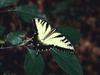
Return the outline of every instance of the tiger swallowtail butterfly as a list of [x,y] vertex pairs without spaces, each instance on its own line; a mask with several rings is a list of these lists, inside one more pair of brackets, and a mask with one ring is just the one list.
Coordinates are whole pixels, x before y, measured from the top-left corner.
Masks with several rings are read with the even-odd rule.
[[42,49],[42,52],[44,48],[45,50],[48,49],[50,50],[51,47],[56,47],[63,48],[65,50],[69,50],[74,51],[74,48],[70,41],[64,36],[62,36],[62,34],[58,32],[56,32],[56,29],[52,28],[50,24],[49,24],[45,21],[41,19],[37,18],[36,18],[34,19],[33,20],[34,24],[35,23],[36,32],[34,36],[33,41],[34,44],[40,52]]

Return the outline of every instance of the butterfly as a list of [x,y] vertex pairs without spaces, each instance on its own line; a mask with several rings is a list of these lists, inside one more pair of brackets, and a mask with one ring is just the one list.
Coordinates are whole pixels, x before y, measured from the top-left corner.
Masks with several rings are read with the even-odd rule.
[[[52,28],[50,24],[44,20],[37,18],[33,19],[33,20],[35,24],[36,30],[37,32],[36,37],[34,41],[35,41],[37,47],[39,47],[43,48],[44,46],[47,47],[52,46],[61,48],[66,49],[72,50],[73,52],[74,48],[70,41],[64,36],[62,36],[62,34],[58,32],[56,32],[56,29]],[[36,40],[37,38],[38,42]],[[42,43],[42,47],[41,45]]]

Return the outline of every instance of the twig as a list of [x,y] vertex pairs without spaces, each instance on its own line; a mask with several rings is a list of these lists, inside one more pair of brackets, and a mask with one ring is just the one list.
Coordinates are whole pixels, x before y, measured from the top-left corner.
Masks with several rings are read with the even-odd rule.
[[1,47],[0,50],[7,49],[15,48],[13,47],[15,46],[10,46],[8,47]]
[[[34,37],[30,38],[26,40],[24,40],[26,41],[16,46],[3,47],[0,48],[0,50],[7,49],[11,49],[17,47],[25,47],[26,44],[30,41],[32,41],[32,38]],[[27,47],[30,47],[30,45],[27,45]]]

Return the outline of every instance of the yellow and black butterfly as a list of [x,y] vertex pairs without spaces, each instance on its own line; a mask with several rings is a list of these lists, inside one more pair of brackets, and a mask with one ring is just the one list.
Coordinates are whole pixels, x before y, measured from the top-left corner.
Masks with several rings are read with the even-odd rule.
[[35,24],[36,30],[37,31],[35,37],[33,39],[35,46],[38,47],[39,50],[43,49],[42,50],[45,48],[49,48],[53,46],[66,49],[71,50],[72,50],[73,52],[74,48],[70,41],[64,36],[62,36],[62,34],[58,32],[56,32],[56,30],[52,28],[50,24],[49,24],[45,21],[41,19],[37,18],[33,19],[33,20]]

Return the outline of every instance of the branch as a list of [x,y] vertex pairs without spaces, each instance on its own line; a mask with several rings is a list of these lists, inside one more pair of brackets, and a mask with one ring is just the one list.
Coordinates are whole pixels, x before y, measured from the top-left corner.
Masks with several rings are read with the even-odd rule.
[[7,49],[15,48],[13,47],[15,46],[10,46],[8,47],[1,47],[0,50]]
[[[0,50],[9,49],[15,48],[16,46],[16,48],[19,47],[25,47],[25,46],[28,42],[32,41],[32,38],[35,38],[33,37],[31,38],[29,38],[22,43],[18,45],[14,46],[5,47],[1,47]],[[27,47],[31,47],[33,45],[27,45]]]

